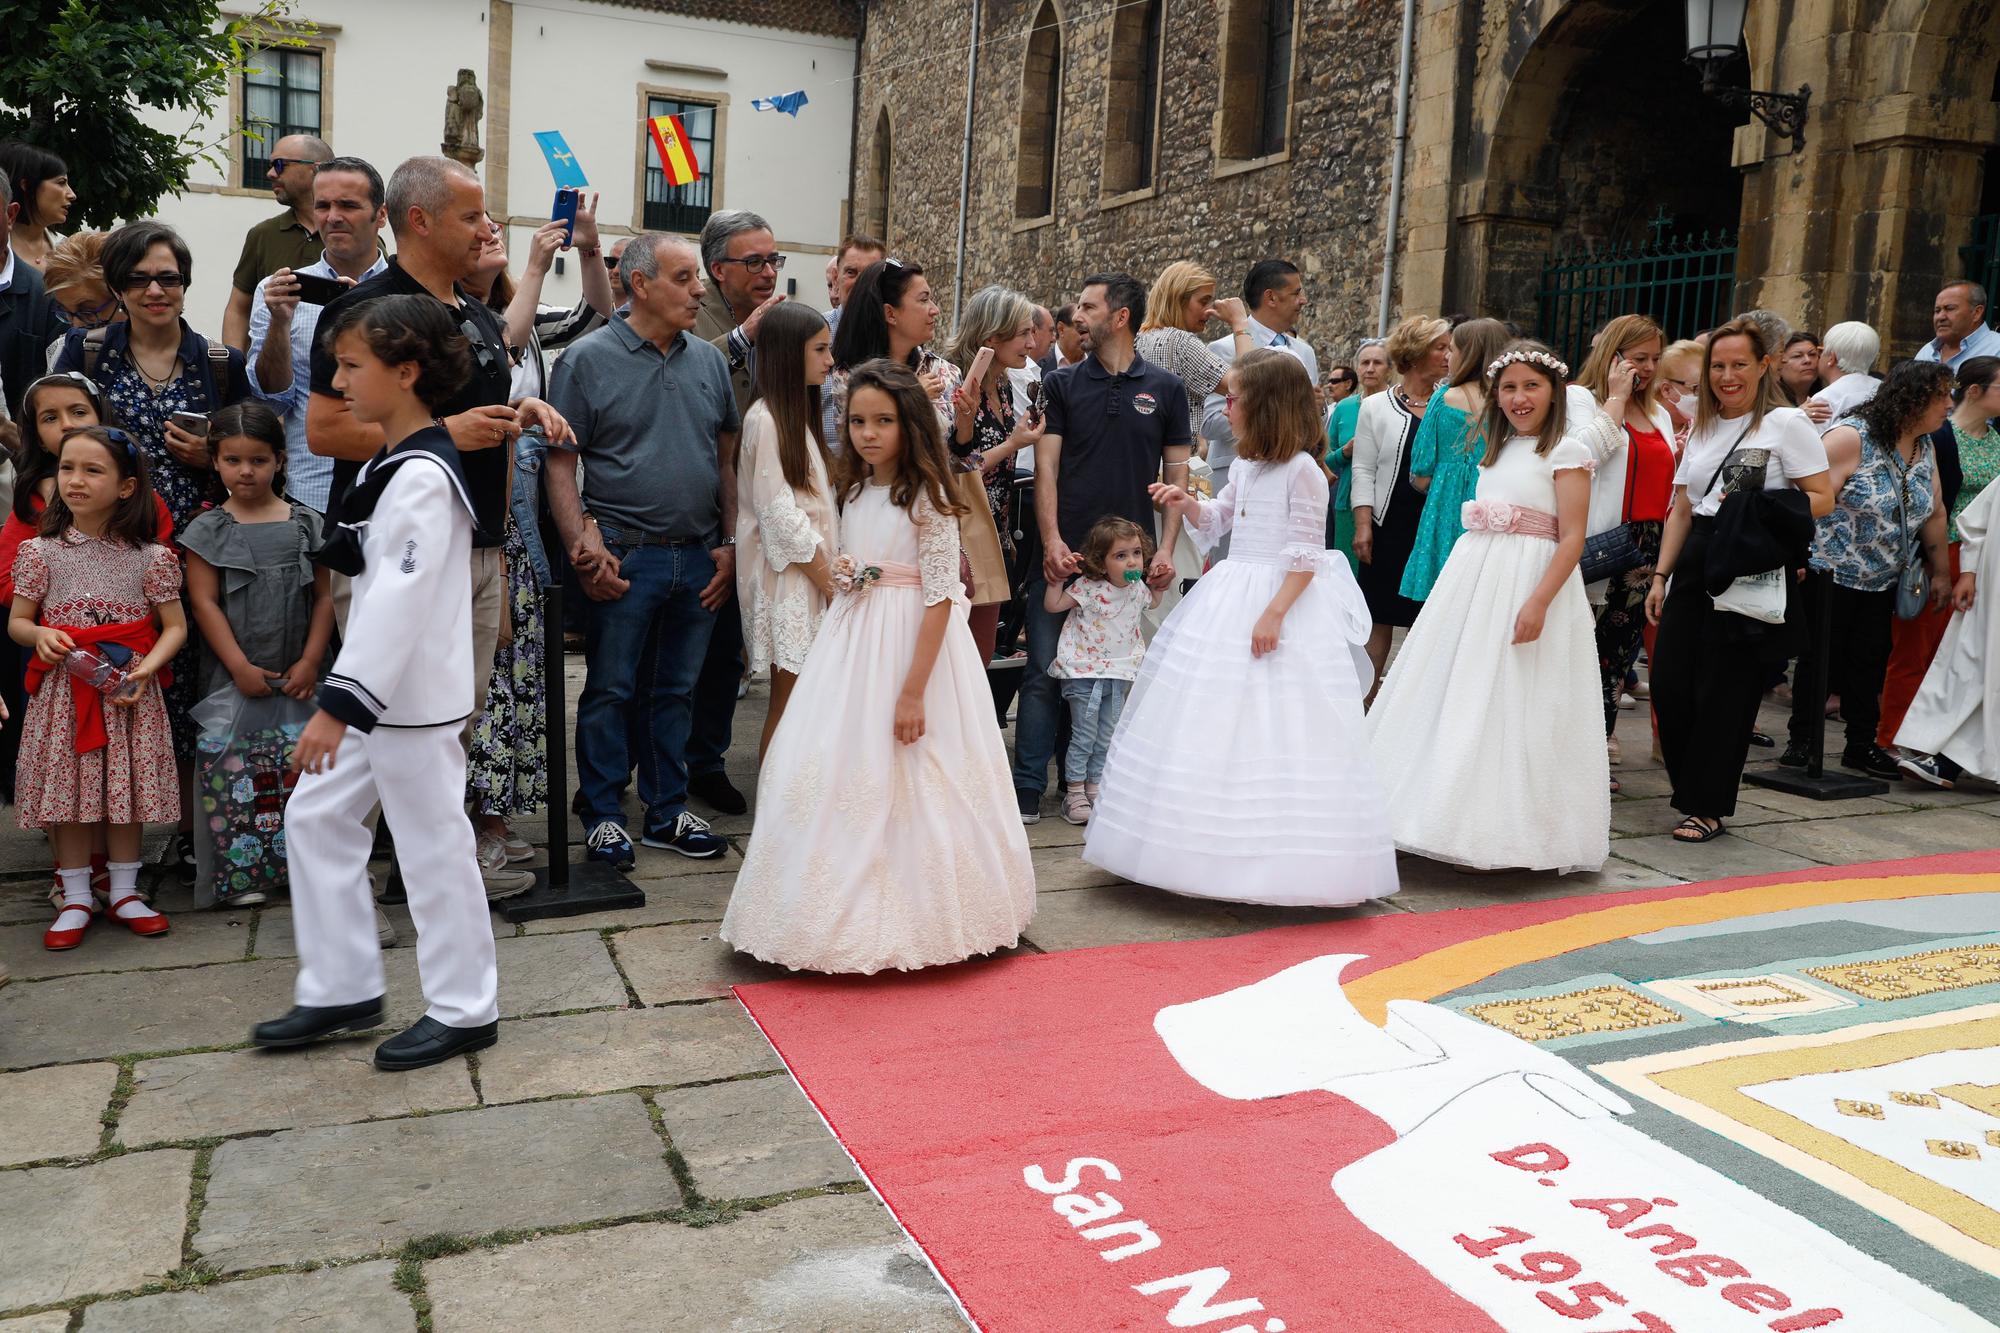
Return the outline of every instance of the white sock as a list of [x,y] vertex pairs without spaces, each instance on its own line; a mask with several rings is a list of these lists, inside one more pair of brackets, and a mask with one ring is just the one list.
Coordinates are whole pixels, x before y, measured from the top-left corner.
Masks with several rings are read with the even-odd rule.
[[156,915],[154,910],[137,897],[137,879],[142,863],[136,861],[124,863],[107,862],[110,883],[109,896],[114,901],[125,899],[116,910],[116,915],[123,920],[139,919]]
[[83,928],[89,920],[93,901],[90,886],[90,867],[85,867],[70,869],[58,869],[56,873],[63,887],[64,907],[53,927],[60,930],[73,930]]

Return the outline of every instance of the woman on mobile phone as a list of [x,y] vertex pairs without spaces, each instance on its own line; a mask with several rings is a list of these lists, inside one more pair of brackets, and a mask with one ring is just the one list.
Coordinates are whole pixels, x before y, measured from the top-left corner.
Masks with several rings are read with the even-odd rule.
[[[242,353],[193,332],[182,315],[191,275],[191,251],[179,233],[165,223],[149,219],[130,223],[114,231],[105,242],[102,258],[105,280],[127,318],[96,329],[72,329],[54,365],[54,372],[79,371],[98,383],[121,425],[142,452],[152,487],[167,505],[176,539],[205,503],[212,473],[205,415],[251,396]],[[189,716],[197,700],[200,658],[199,635],[192,633],[172,664],[173,680],[164,690],[175,755],[185,781],[197,734]],[[191,881],[195,856],[182,805],[183,828],[167,860]]]

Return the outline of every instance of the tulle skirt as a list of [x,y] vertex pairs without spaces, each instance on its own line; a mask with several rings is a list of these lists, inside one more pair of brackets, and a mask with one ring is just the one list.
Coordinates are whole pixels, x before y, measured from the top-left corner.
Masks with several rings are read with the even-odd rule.
[[1383,781],[1395,846],[1432,859],[1481,869],[1522,868],[1562,871],[1597,870],[1608,857],[1609,783],[1592,615],[1579,575],[1573,574],[1553,600],[1538,640],[1512,643],[1517,613],[1547,571],[1555,544],[1540,537],[1472,531],[1461,536],[1390,669],[1367,720],[1372,752]]
[[1344,906],[1394,893],[1399,883],[1381,793],[1367,750],[1361,704],[1373,676],[1364,649],[1370,614],[1344,558],[1327,558],[1284,620],[1278,650],[1257,659],[1251,653],[1252,628],[1287,576],[1282,566],[1227,558],[1198,581],[1151,643],[1114,739],[1084,849],[1085,860],[1139,883],[1198,897],[1280,905]]
[[744,953],[800,970],[861,974],[949,963],[1015,944],[1035,910],[1034,878],[985,674],[962,607],[956,606],[924,694],[925,735],[909,746],[894,738],[895,701],[911,662],[925,606],[915,588],[880,586],[836,604],[823,621],[760,772],[753,833],[720,930],[722,938]]

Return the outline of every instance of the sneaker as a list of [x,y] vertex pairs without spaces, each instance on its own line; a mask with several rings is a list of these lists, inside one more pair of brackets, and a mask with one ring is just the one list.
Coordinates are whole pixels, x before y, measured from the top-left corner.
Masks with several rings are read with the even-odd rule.
[[641,841],[645,847],[674,851],[691,859],[711,859],[724,855],[728,848],[727,840],[712,832],[707,821],[685,809],[677,817],[670,831],[645,833]]
[[1078,786],[1065,794],[1062,805],[1062,816],[1065,821],[1073,825],[1082,825],[1088,822],[1092,814],[1092,807],[1086,792]]
[[699,774],[690,774],[687,785],[689,793],[721,814],[731,816],[745,814],[748,809],[747,800],[720,770]]
[[1017,805],[1021,820],[1024,825],[1033,825],[1038,823],[1042,817],[1040,806],[1040,795],[1029,790],[1016,788]]
[[1945,773],[1936,756],[1913,756],[1900,759],[1899,768],[1904,774],[1916,780],[1941,789],[1950,790],[1955,787],[1955,779]]
[[1641,680],[1630,687],[1629,695],[1638,700],[1646,700],[1650,698],[1650,687],[1648,682]]
[[267,895],[260,891],[251,890],[218,900],[215,905],[217,909],[224,910],[249,907],[262,906],[268,902]]
[[629,835],[623,827],[614,821],[606,820],[592,828],[586,838],[587,856],[592,860],[622,871],[631,869],[635,863],[635,852]]
[[535,854],[534,847],[511,829],[503,842],[509,864],[531,860]]
[[504,840],[497,835],[482,831],[476,837],[476,855],[483,876],[504,871],[509,860]]
[[1899,780],[1903,772],[1896,759],[1875,744],[1863,748],[1844,751],[1839,764],[1844,769],[1866,773],[1870,776],[1886,780]]
[[516,896],[531,889],[535,883],[534,872],[504,869],[494,872],[487,872],[482,868],[481,878],[488,902]]
[[1807,746],[1793,741],[1778,757],[1775,762],[1781,767],[1799,769],[1807,767],[1810,760]]
[[399,937],[396,928],[379,906],[374,908],[374,915],[379,947],[389,948],[397,946]]
[[1607,736],[1606,745],[1608,762],[1614,765],[1622,763],[1622,750],[1619,740],[1615,735]]
[[1629,711],[1636,709],[1637,701],[1635,695],[1629,692],[1622,692],[1619,697],[1618,706],[1620,710]]

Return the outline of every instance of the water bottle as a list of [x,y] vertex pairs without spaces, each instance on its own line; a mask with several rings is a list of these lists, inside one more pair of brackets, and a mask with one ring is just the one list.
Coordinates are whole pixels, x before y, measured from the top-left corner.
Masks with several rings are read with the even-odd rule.
[[127,672],[107,657],[88,648],[76,648],[67,653],[62,662],[63,669],[75,680],[88,685],[108,697],[116,695],[126,683]]

